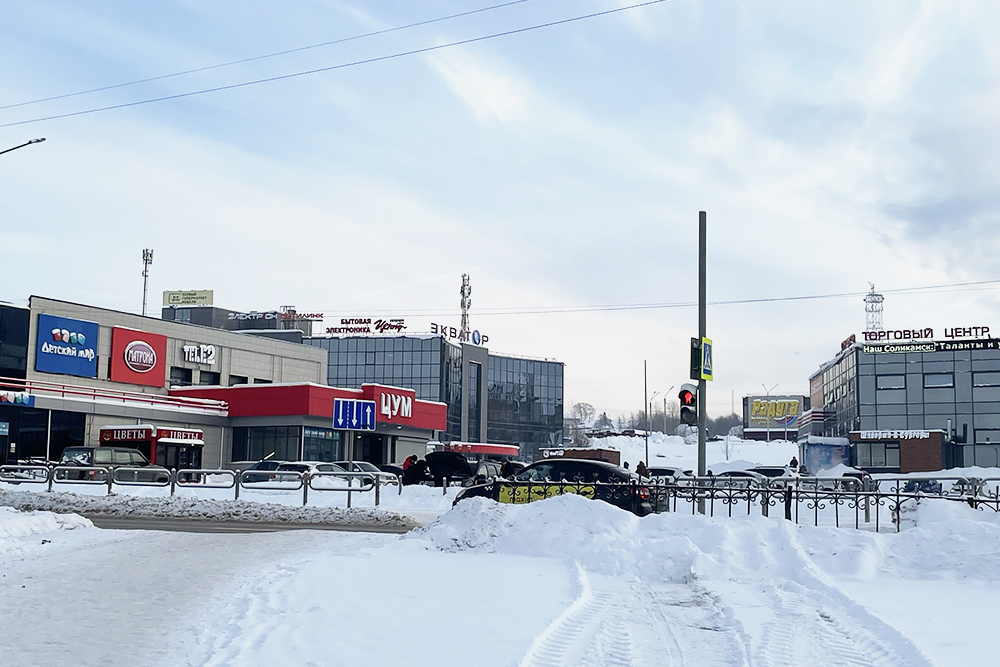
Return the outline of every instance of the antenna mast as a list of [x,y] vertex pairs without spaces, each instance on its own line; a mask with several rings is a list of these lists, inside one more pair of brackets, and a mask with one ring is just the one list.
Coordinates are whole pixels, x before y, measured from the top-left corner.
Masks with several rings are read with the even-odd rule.
[[881,331],[883,327],[882,319],[884,296],[876,291],[873,283],[869,283],[871,290],[865,297],[866,325],[866,331]]
[[142,274],[144,279],[143,290],[142,315],[145,316],[147,311],[147,298],[149,267],[153,260],[153,249],[143,249],[143,264],[144,266]]
[[471,305],[471,288],[469,275],[462,273],[461,302],[461,330],[459,340],[464,341],[468,341],[470,336],[470,331],[468,317],[468,312]]

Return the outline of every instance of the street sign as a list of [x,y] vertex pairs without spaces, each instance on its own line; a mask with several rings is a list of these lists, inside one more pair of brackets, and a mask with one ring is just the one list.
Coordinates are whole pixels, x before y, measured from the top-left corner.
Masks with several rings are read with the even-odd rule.
[[345,399],[335,398],[334,405],[333,425],[335,429],[365,431],[374,431],[376,427],[376,402],[371,400]]
[[701,366],[700,379],[709,381],[713,380],[713,366],[712,351],[713,345],[712,340],[704,337],[701,340]]
[[9,422],[0,422],[0,436],[9,436]]

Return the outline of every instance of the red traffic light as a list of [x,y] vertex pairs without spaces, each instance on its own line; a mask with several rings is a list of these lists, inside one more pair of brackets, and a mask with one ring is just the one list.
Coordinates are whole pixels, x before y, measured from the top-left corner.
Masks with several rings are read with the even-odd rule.
[[681,405],[686,406],[691,406],[695,405],[695,394],[688,390],[684,390],[680,392],[679,397]]

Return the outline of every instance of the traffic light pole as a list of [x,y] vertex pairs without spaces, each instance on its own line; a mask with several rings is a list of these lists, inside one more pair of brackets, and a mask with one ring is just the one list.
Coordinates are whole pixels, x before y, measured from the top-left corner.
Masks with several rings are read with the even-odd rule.
[[[706,317],[706,251],[707,229],[707,215],[705,211],[700,211],[699,217],[699,342],[704,340],[707,336]],[[707,408],[706,387],[706,381],[701,373],[698,382],[698,476],[706,476],[706,412]],[[701,507],[702,514],[705,509]]]

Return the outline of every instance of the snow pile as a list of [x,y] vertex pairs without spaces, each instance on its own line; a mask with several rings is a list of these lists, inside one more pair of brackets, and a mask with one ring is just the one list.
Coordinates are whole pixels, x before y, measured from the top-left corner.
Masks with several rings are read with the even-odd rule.
[[[769,443],[728,436],[725,440],[706,442],[706,454],[707,468],[717,472],[736,469],[744,469],[758,465],[786,465],[792,457],[798,455],[798,444],[782,440],[776,440]],[[685,443],[684,438],[677,436],[667,436],[659,432],[651,432],[648,443],[650,460],[648,466],[666,466],[697,470],[697,445]],[[638,436],[609,436],[611,437],[591,439],[591,447],[613,449],[621,452],[622,463],[627,462],[632,469],[646,457],[646,438]]]
[[45,511],[29,511],[19,510],[12,507],[0,506],[0,544],[5,538],[20,537],[49,533],[60,530],[69,530],[93,527],[92,521],[74,514],[61,514]]
[[13,507],[23,511],[44,510],[61,513],[77,512],[85,515],[167,517],[225,521],[331,524],[350,526],[378,526],[411,527],[413,522],[399,514],[368,508],[343,509],[327,507],[295,507],[287,505],[230,500],[200,499],[193,497],[150,497],[126,495],[97,496],[62,493],[8,492],[0,490],[0,506]]

